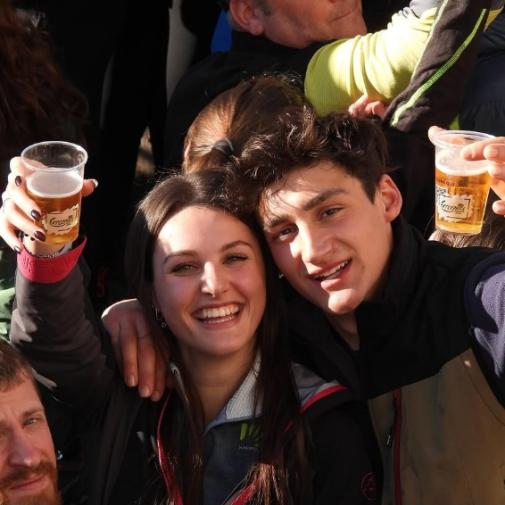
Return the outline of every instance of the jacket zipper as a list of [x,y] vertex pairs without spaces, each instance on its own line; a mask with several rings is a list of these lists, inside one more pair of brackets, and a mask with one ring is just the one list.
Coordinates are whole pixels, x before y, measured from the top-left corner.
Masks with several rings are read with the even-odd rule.
[[402,402],[401,389],[397,388],[393,393],[394,419],[392,439],[393,449],[393,458],[394,492],[395,505],[402,505],[401,467],[401,436],[402,414]]

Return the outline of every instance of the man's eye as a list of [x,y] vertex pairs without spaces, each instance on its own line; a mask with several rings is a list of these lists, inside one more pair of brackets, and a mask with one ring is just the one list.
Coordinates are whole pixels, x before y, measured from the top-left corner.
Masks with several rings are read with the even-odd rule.
[[328,209],[327,209],[322,212],[322,216],[324,217],[331,216],[337,213],[342,210],[342,207],[333,207]]
[[43,421],[44,418],[41,416],[31,416],[26,419],[25,420],[24,425],[26,426],[30,426],[35,425]]
[[274,240],[276,240],[280,241],[287,240],[290,235],[294,232],[294,227],[286,227],[274,234]]

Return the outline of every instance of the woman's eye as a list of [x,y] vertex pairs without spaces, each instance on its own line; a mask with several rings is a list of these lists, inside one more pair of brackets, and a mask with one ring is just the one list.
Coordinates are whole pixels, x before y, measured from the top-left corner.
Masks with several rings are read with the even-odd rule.
[[171,271],[174,273],[188,273],[192,272],[196,268],[194,265],[190,264],[178,264],[173,267]]
[[246,255],[236,254],[232,254],[228,256],[227,255],[225,262],[228,263],[232,263],[244,261],[248,258],[247,257]]

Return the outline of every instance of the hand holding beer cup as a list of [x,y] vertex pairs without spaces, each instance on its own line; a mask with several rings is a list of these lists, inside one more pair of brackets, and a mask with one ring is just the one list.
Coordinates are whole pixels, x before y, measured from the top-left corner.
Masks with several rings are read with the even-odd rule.
[[494,212],[499,215],[505,216],[505,137],[498,137],[481,142],[465,147],[462,151],[462,155],[465,159],[472,160],[482,160],[484,159],[488,161],[488,170],[491,176],[491,188],[500,199],[494,202],[492,207]]
[[[31,146],[23,151],[23,155],[29,153],[29,157],[16,157],[11,159],[8,185],[2,195],[2,205],[0,215],[0,234],[7,244],[18,253],[23,245],[21,238],[25,236],[25,244],[32,254],[49,254],[62,248],[66,244],[74,241],[79,231],[80,206],[81,196],[86,196],[92,193],[98,184],[97,180],[83,180],[84,164],[87,157],[85,150],[75,144],[60,142],[46,142]],[[31,147],[40,146],[48,147],[58,144],[44,159],[41,154],[30,152]],[[49,161],[54,152],[61,160],[53,162]],[[70,148],[70,154],[65,154]],[[63,180],[59,179],[63,173]]]
[[463,158],[463,150],[468,146],[495,138],[491,135],[477,132],[457,130],[444,130],[438,129],[430,131],[430,138],[435,146],[435,226],[438,230],[466,234],[477,234],[481,232],[488,195],[491,183],[490,164],[484,157],[476,158]]
[[81,202],[81,192],[83,184],[84,166],[87,160],[87,153],[81,146],[67,142],[50,141],[34,144],[23,150],[21,157],[27,170],[26,179],[26,185],[27,193],[40,209],[40,218],[35,218],[44,230],[46,244],[63,245],[72,242],[77,238],[79,229]]

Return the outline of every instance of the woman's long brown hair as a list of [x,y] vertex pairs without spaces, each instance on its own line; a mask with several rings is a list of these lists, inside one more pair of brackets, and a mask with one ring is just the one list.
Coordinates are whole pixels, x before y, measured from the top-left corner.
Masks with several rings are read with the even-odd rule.
[[190,206],[204,206],[221,209],[245,223],[256,234],[265,255],[267,295],[266,309],[257,332],[257,349],[261,357],[256,393],[256,405],[264,413],[257,420],[261,435],[258,461],[249,474],[248,481],[255,489],[254,502],[266,504],[304,503],[306,476],[305,439],[298,398],[291,371],[282,298],[273,266],[243,189],[234,175],[224,171],[204,171],[174,176],[159,183],[141,203],[131,226],[126,253],[126,272],[135,295],[151,316],[151,326],[161,345],[168,348],[170,359],[176,363],[181,372],[184,385],[184,394],[180,389],[164,421],[163,448],[169,456],[170,468],[185,505],[200,505],[202,494],[204,417],[200,401],[189,372],[180,358],[176,339],[166,331],[161,333],[153,312],[153,273],[152,260],[156,239],[162,227],[175,213]]

